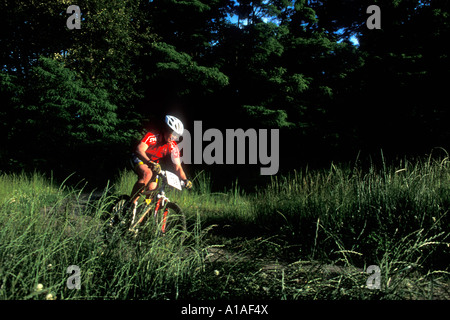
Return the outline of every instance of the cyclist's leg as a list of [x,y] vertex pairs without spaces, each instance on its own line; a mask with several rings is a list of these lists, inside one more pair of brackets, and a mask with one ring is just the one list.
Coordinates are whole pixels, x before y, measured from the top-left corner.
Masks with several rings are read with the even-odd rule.
[[131,203],[136,203],[140,196],[143,191],[144,191],[145,187],[150,181],[153,175],[152,171],[151,170],[147,165],[143,164],[136,166],[135,171],[138,175],[138,179],[133,187],[130,198],[131,198]]
[[[144,164],[144,163],[136,154],[132,153],[129,160],[130,160],[130,164],[133,171],[137,174],[138,178],[136,182],[133,187],[132,191],[130,195],[130,204],[135,204],[143,191],[146,184],[146,180],[150,180],[146,177],[146,172],[149,170],[148,166]],[[151,175],[151,170],[150,173]]]
[[148,190],[151,191],[155,190],[157,186],[157,182],[155,181],[153,181],[149,183]]

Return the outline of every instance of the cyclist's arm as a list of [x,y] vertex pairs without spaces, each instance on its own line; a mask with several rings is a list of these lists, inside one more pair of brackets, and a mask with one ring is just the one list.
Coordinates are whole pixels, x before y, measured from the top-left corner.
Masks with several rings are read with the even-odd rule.
[[172,142],[170,151],[173,164],[176,172],[178,176],[181,180],[187,180],[187,177],[182,167],[181,162],[180,153],[177,145],[176,142]]
[[187,177],[182,167],[180,159],[178,158],[176,162],[175,160],[174,167],[175,165],[175,170],[177,174],[180,178],[182,180],[187,180]]
[[142,142],[140,142],[136,148],[135,152],[138,157],[139,158],[146,163],[151,160],[150,159],[146,154],[146,151],[149,147],[146,143]]

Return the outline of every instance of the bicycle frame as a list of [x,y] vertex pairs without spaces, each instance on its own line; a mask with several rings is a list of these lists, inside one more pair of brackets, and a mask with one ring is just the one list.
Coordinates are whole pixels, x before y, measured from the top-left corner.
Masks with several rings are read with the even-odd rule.
[[[157,188],[153,190],[146,190],[141,194],[146,195],[144,212],[139,219],[139,220],[134,223],[134,216],[133,218],[132,225],[129,230],[134,231],[137,226],[140,225],[152,208],[152,204],[151,204],[154,199],[157,199],[154,209],[153,213],[153,217],[156,218],[159,210],[165,207],[170,200],[166,195],[165,190],[167,183],[166,171],[161,171],[159,175],[157,175],[156,180],[157,184]],[[166,228],[166,224],[168,211],[169,210],[165,209],[163,215],[161,230],[164,234]],[[159,180],[162,176],[162,181]],[[151,198],[148,197],[153,194]],[[145,189],[148,185],[144,187]]]
[[155,190],[145,190],[149,185],[144,186],[140,191],[140,195],[145,197],[145,201],[138,206],[132,206],[130,195],[119,195],[111,209],[111,215],[105,229],[105,236],[106,241],[113,241],[115,238],[114,234],[116,229],[122,236],[126,231],[134,233],[134,238],[138,236],[139,227],[147,223],[144,220],[151,211],[156,227],[156,231],[153,225],[145,229],[144,233],[151,230],[155,231],[159,234],[165,235],[167,231],[175,230],[175,232],[181,231],[176,238],[182,243],[185,237],[186,225],[186,219],[182,210],[176,203],[171,201],[166,195],[165,189],[167,185],[181,191],[185,184],[177,175],[169,171],[161,171],[156,177],[155,181],[157,184]]

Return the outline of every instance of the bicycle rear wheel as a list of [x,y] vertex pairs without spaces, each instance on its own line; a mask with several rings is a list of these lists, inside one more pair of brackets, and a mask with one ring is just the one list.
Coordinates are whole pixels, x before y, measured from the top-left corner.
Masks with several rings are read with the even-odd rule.
[[110,242],[116,238],[122,236],[128,229],[130,221],[129,212],[130,197],[127,195],[120,195],[114,202],[110,211],[110,216],[108,220],[105,225],[104,232],[105,240]]

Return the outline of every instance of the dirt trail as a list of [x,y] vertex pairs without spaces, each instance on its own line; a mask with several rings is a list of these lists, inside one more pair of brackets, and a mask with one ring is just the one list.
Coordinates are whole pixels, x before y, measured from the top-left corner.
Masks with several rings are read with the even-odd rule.
[[262,271],[278,271],[287,270],[297,265],[299,271],[308,272],[314,272],[319,274],[332,275],[353,273],[358,272],[362,273],[364,269],[353,267],[347,267],[330,264],[324,264],[317,261],[303,261],[289,262],[281,260],[257,258],[251,254],[233,251],[223,247],[211,247],[207,249],[206,263],[211,263],[220,262],[227,263],[231,263],[239,261],[242,262],[251,262],[259,265]]

